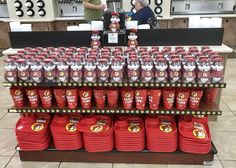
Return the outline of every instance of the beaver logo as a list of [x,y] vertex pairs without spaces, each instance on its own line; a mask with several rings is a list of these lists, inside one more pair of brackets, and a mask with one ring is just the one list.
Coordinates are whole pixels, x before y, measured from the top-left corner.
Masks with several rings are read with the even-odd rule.
[[130,98],[131,96],[131,94],[130,93],[126,93],[125,96],[126,98]]
[[47,76],[52,76],[52,73],[51,72],[47,72]]
[[66,130],[70,132],[74,132],[77,131],[77,127],[75,123],[68,123],[66,126]]
[[169,125],[162,124],[164,125],[160,125],[160,130],[164,132],[168,133],[172,131],[172,127]]
[[83,94],[83,98],[84,96],[85,98],[89,96],[89,93],[88,92],[84,92]]
[[160,76],[164,76],[164,72],[160,72],[159,74]]
[[30,91],[32,90],[28,91],[27,95],[28,94],[30,96],[34,96],[35,95],[34,91]]
[[40,131],[44,129],[44,125],[41,123],[34,123],[31,127],[32,130],[35,131]]
[[66,95],[69,96],[72,94],[71,91],[66,91]]
[[16,90],[15,93],[15,95],[19,96],[20,94],[21,96],[21,91],[20,90]]
[[64,76],[65,73],[64,72],[60,72],[59,75],[60,76]]
[[135,133],[140,131],[140,127],[136,125],[132,125],[128,127],[128,131]]
[[50,91],[46,90],[44,93],[45,96],[50,96]]
[[197,92],[192,92],[191,95],[193,97],[197,97]]
[[182,99],[185,97],[183,93],[179,93],[178,97]]
[[203,130],[198,129],[194,129],[193,131],[193,135],[198,138],[201,139],[207,138],[206,137],[206,132]]
[[171,98],[174,98],[174,93],[172,93],[168,96]]
[[90,127],[90,131],[95,132],[99,132],[103,130],[103,126],[101,125],[93,125]]

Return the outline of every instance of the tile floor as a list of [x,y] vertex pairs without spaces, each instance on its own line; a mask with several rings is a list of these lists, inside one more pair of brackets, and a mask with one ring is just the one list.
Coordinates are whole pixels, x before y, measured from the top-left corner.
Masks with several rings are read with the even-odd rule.
[[[80,163],[66,163],[52,162],[48,163],[44,162],[21,162],[18,154],[15,150],[16,142],[14,133],[14,129],[15,123],[19,115],[17,114],[7,114],[7,109],[12,105],[11,99],[8,92],[8,88],[4,88],[1,84],[3,81],[3,73],[0,73],[0,98],[1,96],[0,105],[0,168],[42,168],[130,168],[128,167],[137,168],[176,168],[190,168],[188,167],[196,168],[200,168],[204,166],[196,166],[168,165],[156,165],[134,164],[102,164]],[[223,111],[223,115],[219,117],[217,122],[211,122],[210,125],[212,132],[213,141],[218,149],[218,153],[212,166],[208,166],[206,167],[219,168],[236,168],[236,101],[236,59],[228,59],[225,80],[228,85],[226,89],[223,89],[221,102],[220,106]],[[3,72],[3,64],[4,57],[0,57],[0,72]]]

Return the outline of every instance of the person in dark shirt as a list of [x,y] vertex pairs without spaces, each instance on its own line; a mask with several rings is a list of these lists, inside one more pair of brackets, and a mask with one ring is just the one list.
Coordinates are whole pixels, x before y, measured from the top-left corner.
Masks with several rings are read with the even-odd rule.
[[151,8],[149,7],[147,2],[145,1],[147,0],[135,0],[135,7],[136,13],[132,14],[131,17],[132,20],[137,20],[139,25],[142,24],[148,24],[148,20],[149,18],[153,18],[155,17],[153,12]]

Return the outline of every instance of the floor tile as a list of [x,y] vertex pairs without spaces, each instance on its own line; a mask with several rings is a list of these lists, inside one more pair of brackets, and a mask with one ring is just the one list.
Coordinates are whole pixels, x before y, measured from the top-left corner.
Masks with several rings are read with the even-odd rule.
[[17,144],[16,140],[15,135],[14,129],[0,129],[0,155],[7,155],[12,156],[15,152],[15,148]]
[[224,102],[229,108],[231,111],[236,111],[236,102],[235,104],[236,100],[236,96],[222,96],[222,98]]
[[222,109],[222,112],[231,112],[231,111],[228,106],[227,106],[223,100],[224,99],[221,99],[219,107],[221,111]]
[[222,161],[222,163],[224,167],[225,168],[235,168],[236,166],[236,161]]
[[6,168],[58,168],[59,164],[59,162],[25,162],[21,161],[19,157],[15,156],[16,157],[13,157],[9,164],[8,164]]
[[221,161],[214,161],[212,166],[197,165],[168,165],[167,168],[223,168],[223,167],[220,162]]
[[236,132],[212,132],[212,140],[216,147],[218,151],[218,156],[220,160],[236,160]]
[[236,87],[236,82],[234,83],[227,83],[226,89],[225,87],[222,91],[222,96],[231,96],[236,95],[235,89]]
[[4,168],[8,162],[11,158],[13,156],[0,156],[0,168]]
[[112,163],[79,163],[67,162],[63,162],[62,164],[61,162],[60,168],[112,168]]
[[113,168],[167,168],[167,165],[163,165],[159,164],[161,165],[157,164],[113,164]]
[[14,113],[8,113],[7,115],[2,118],[2,120],[0,120],[0,128],[15,128],[15,125],[18,120],[20,116],[20,114]]
[[224,113],[220,116],[218,118],[216,122],[209,122],[209,125],[211,129],[211,131],[236,131],[236,116],[231,112],[222,112]]

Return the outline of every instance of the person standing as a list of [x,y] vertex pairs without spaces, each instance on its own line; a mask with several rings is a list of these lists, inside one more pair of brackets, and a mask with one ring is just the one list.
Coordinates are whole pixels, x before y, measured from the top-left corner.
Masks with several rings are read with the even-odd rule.
[[89,22],[93,21],[94,20],[101,20],[102,18],[102,12],[106,7],[105,5],[101,4],[101,0],[83,0],[84,10],[84,19]]
[[137,13],[132,14],[131,17],[132,20],[137,20],[139,25],[142,24],[148,24],[148,20],[149,18],[153,18],[155,17],[153,12],[151,8],[149,6],[146,0],[135,0],[135,4],[134,4],[136,12]]

